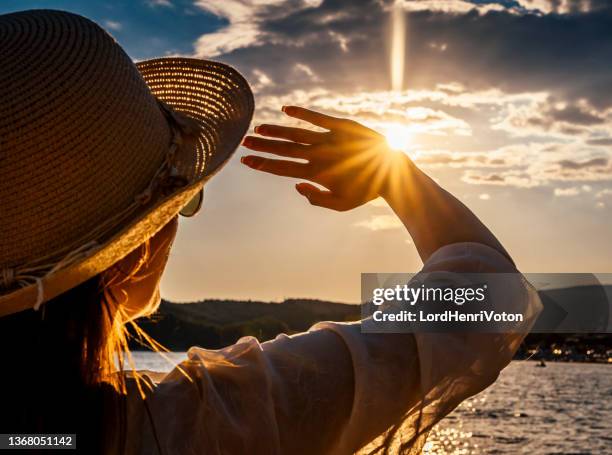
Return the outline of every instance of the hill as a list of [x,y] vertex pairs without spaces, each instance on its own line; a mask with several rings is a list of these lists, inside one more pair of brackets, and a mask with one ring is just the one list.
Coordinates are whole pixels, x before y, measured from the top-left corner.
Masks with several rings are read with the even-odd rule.
[[[318,300],[302,299],[288,299],[279,303],[254,301],[208,300],[187,304],[179,304],[163,301],[158,312],[150,318],[139,320],[139,325],[143,330],[170,350],[183,351],[194,345],[210,348],[219,348],[233,343],[242,336],[254,336],[261,341],[272,339],[279,333],[295,333],[307,330],[318,321],[354,321],[360,318],[360,306]],[[142,348],[133,343],[132,349]]]

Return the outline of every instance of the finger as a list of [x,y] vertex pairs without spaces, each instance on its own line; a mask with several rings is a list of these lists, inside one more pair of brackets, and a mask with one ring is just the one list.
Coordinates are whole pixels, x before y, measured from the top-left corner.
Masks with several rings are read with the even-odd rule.
[[287,115],[291,117],[303,120],[317,126],[330,130],[341,126],[344,121],[344,119],[334,117],[314,111],[304,108],[296,106],[283,106],[282,111]]
[[276,175],[297,178],[308,178],[308,165],[305,163],[301,163],[293,161],[271,159],[253,155],[249,155],[241,158],[241,162],[251,168],[260,171],[270,173]]
[[255,133],[265,136],[278,138],[304,144],[319,144],[325,141],[328,133],[317,132],[300,128],[287,127],[276,125],[263,124],[255,127]]
[[301,158],[307,156],[307,146],[293,142],[272,140],[253,136],[247,136],[243,141],[243,145],[248,148],[255,151],[270,153],[282,156],[297,158]]
[[311,205],[313,205],[338,211],[343,211],[347,210],[341,199],[337,197],[331,192],[326,190],[322,190],[311,184],[303,182],[296,184],[296,190],[302,195],[306,197]]

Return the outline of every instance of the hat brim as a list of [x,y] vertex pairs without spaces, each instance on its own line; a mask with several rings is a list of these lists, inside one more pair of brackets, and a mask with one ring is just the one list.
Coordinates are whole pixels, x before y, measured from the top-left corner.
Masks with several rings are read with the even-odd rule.
[[137,66],[153,95],[174,109],[197,120],[201,126],[199,137],[190,143],[191,147],[182,147],[178,158],[182,174],[188,176],[188,183],[174,192],[151,203],[118,228],[116,232],[83,258],[67,267],[41,277],[39,282],[0,296],[0,317],[31,308],[37,303],[46,302],[106,270],[154,235],[179,213],[184,206],[198,194],[205,182],[220,170],[240,144],[250,125],[254,108],[253,95],[246,80],[233,68],[217,62],[185,58],[163,58],[139,62]]
[[200,131],[196,146],[196,155],[187,156],[187,161],[195,158],[197,162],[192,165],[194,174],[193,179],[202,176],[209,177],[218,171],[238,147],[250,124],[254,108],[253,96],[248,83],[241,74],[229,66],[218,62],[186,58],[158,58],[137,63],[137,67],[155,97],[169,105],[175,110],[197,120],[200,125]]

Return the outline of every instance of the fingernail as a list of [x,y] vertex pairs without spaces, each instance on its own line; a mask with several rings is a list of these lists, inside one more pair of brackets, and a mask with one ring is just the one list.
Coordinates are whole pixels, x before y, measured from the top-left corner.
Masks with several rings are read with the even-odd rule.
[[304,196],[306,195],[304,189],[300,184],[296,184],[295,186],[298,193]]
[[245,165],[250,166],[250,161],[249,156],[243,156],[242,158],[241,156],[240,162]]
[[287,109],[288,106],[283,105],[281,109],[282,112],[286,113]]
[[245,137],[243,140],[242,145],[247,146],[247,147],[251,146],[252,142],[250,137]]
[[254,132],[258,134],[259,134],[261,130],[261,125],[257,125],[256,127],[255,125]]

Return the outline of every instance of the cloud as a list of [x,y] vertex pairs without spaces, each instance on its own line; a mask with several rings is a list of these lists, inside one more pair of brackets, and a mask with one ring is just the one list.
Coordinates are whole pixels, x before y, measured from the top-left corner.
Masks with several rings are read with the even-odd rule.
[[516,0],[516,3],[521,7],[527,10],[548,14],[566,14],[587,13],[596,10],[601,6],[599,1],[577,0]]
[[367,220],[365,220],[354,223],[354,226],[369,229],[367,230],[375,231],[402,228],[403,226],[402,222],[394,215],[376,215]]
[[109,20],[105,20],[103,23],[106,28],[110,30],[116,31],[120,31],[123,27],[121,23],[117,21]]
[[416,155],[414,160],[419,165],[423,167],[449,167],[463,168],[486,167],[508,167],[516,163],[516,157],[501,151],[496,151],[487,153],[477,152],[459,152],[437,151],[424,151]]
[[[547,185],[553,182],[596,182],[612,180],[612,161],[608,158],[600,157],[580,161],[565,159],[554,162],[540,162],[518,169],[511,169],[492,172],[485,172],[478,170],[469,170],[464,172],[462,179],[466,183],[478,185],[490,185],[509,186],[521,188],[530,188]],[[591,191],[590,186],[584,185],[581,189],[585,192]],[[560,189],[561,193],[568,190]]]
[[[532,14],[525,8],[502,8],[499,2],[439,2],[406,2],[407,27],[410,31],[406,51],[405,86],[415,88],[432,87],[431,82],[445,83],[460,82],[470,91],[502,87],[505,92],[547,91],[562,99],[587,99],[599,107],[612,104],[612,93],[608,88],[612,80],[607,62],[612,58],[612,36],[608,32],[612,24],[611,8],[599,9],[597,14],[584,12],[586,9],[568,9],[568,14]],[[338,0],[324,2],[317,8],[306,7],[301,2],[288,2],[260,8],[247,19],[243,16],[229,18],[230,24],[252,24],[256,32],[250,36],[255,40],[248,53],[231,46],[236,51],[226,56],[237,62],[254,59],[273,61],[279,66],[293,66],[297,61],[307,64],[334,89],[350,87],[370,91],[388,87],[389,2],[372,0],[360,2]],[[446,44],[444,52],[432,49],[431,44]],[[342,51],[332,37],[342,37]],[[480,8],[495,9],[484,14],[476,12]],[[283,55],[283,62],[279,62],[277,55]]]
[[606,188],[597,192],[595,197],[598,199],[601,199],[612,198],[612,188]]
[[215,32],[202,35],[195,43],[195,56],[201,58],[210,58],[244,47],[255,45],[259,42],[259,31],[255,17],[259,5],[255,4],[251,4],[238,0],[226,0],[211,2],[200,0],[196,2],[197,6],[211,13],[228,21],[228,25]]
[[576,196],[580,194],[580,188],[578,187],[570,187],[566,188],[555,188],[554,191],[554,195],[558,197],[569,197]]
[[297,63],[294,67],[294,69],[298,76],[299,77],[300,75],[305,76],[311,81],[316,82],[320,82],[320,79],[309,66],[302,63]]
[[589,185],[582,185],[580,186],[576,186],[561,188],[555,188],[553,194],[557,197],[571,197],[586,193],[591,193],[593,188]]
[[540,186],[541,183],[535,180],[527,173],[519,171],[505,171],[490,173],[483,173],[475,171],[466,171],[462,177],[462,181],[470,184],[479,185],[513,186],[519,188],[530,188]]
[[592,182],[612,180],[612,163],[609,158],[599,157],[601,158],[593,158],[581,161],[565,159],[549,165],[544,164],[533,169],[533,178],[543,183],[551,181],[582,182]]
[[601,138],[595,138],[587,140],[586,142],[588,145],[597,146],[612,146],[612,137],[605,137]]
[[[540,172],[540,167],[546,163],[555,163],[566,156],[575,156],[576,152],[572,146],[562,142],[533,142],[504,146],[490,151],[474,152],[456,152],[433,150],[424,150],[417,153],[414,159],[416,163],[423,167],[432,168],[444,167],[473,169],[478,168],[496,168],[503,169],[503,172],[513,169],[516,177],[516,170],[520,169],[527,174]],[[500,170],[490,175],[499,175]]]
[[415,12],[433,12],[455,14],[476,13],[481,14],[485,14],[491,11],[506,11],[510,9],[495,2],[485,3],[478,3],[470,1],[458,0],[405,0],[400,4],[406,11]]
[[201,35],[194,45],[196,57],[205,58],[213,57],[251,46],[256,46],[264,42],[266,33],[260,26],[263,20],[279,14],[284,15],[296,10],[316,7],[321,2],[310,0],[299,1],[283,0],[218,0],[214,1],[198,0],[194,3],[200,8],[228,21],[228,25],[215,32]]
[[148,6],[153,7],[166,7],[170,8],[174,7],[174,6],[170,0],[146,0],[145,2]]
[[[429,134],[441,136],[456,135],[469,137],[472,133],[472,128],[469,123],[462,119],[452,115],[443,109],[437,109],[416,105],[413,100],[422,95],[407,93],[405,97],[399,97],[389,91],[377,92],[364,92],[352,94],[338,94],[325,89],[318,88],[310,90],[295,90],[282,95],[264,93],[257,99],[258,109],[256,115],[259,121],[271,121],[280,120],[279,107],[288,104],[301,104],[317,110],[323,111],[330,115],[349,117],[362,122],[375,129],[383,131],[392,124],[399,124],[411,134]],[[309,81],[318,76],[302,67],[296,67],[293,72],[297,71]],[[252,73],[255,80],[259,78],[258,74]],[[275,87],[269,87],[273,91]]]
[[609,164],[609,159],[602,157],[598,158],[594,158],[580,162],[571,160],[562,160],[558,162],[559,167],[563,170],[579,170],[590,169],[607,168]]
[[261,91],[267,87],[272,86],[273,82],[267,74],[262,71],[258,69],[255,69],[251,72],[254,79],[251,83],[251,87],[253,92],[257,93]]
[[561,137],[591,136],[612,133],[612,116],[609,109],[598,110],[585,99],[572,102],[559,101],[549,96],[546,100],[527,104],[521,103],[508,103],[505,117],[492,126],[494,128],[507,131],[513,135],[519,137],[533,135],[548,135],[552,134]]

